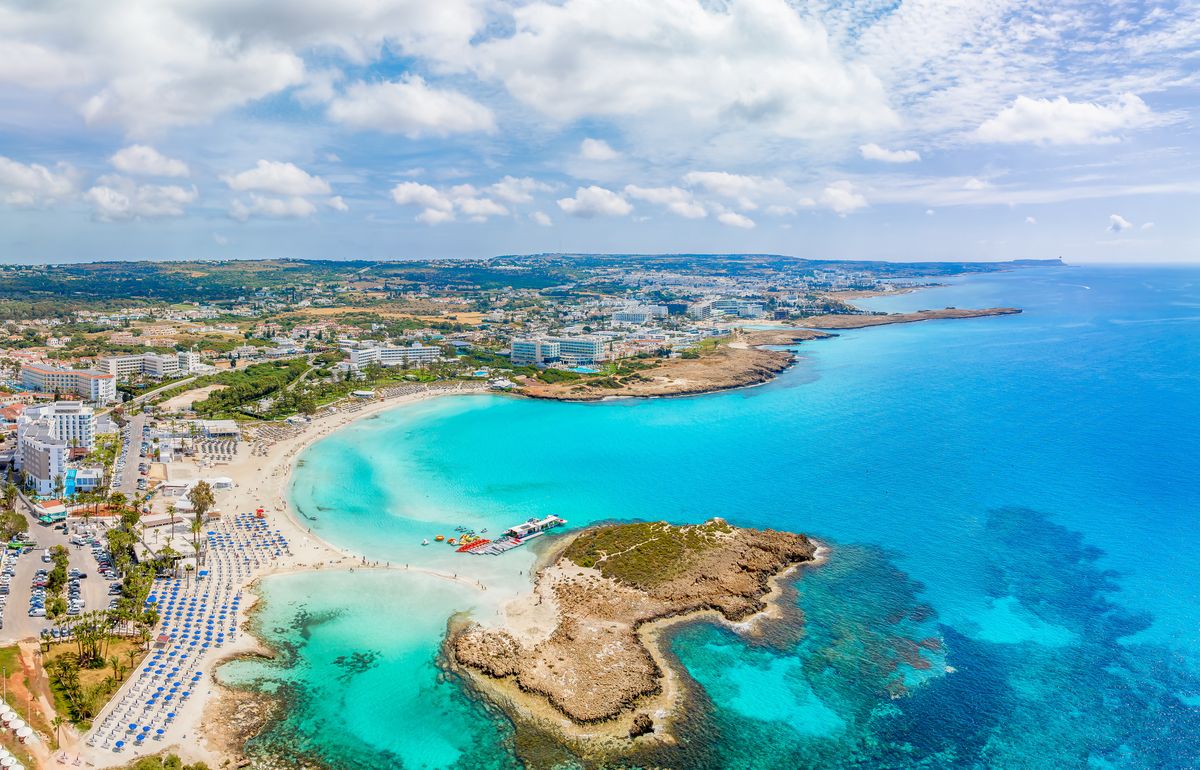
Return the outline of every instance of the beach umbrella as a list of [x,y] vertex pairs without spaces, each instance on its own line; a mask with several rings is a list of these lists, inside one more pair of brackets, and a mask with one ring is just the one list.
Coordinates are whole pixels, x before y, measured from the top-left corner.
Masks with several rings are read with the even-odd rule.
[[8,724],[11,730],[18,731],[26,727],[26,723],[20,719],[15,719]]
[[11,756],[7,756],[0,760],[0,767],[9,768],[13,767],[16,763],[16,759]]
[[123,740],[119,740],[115,742],[115,749],[119,751],[121,749],[124,747],[125,743]]
[[25,725],[16,731],[16,735],[21,742],[25,742],[32,736],[33,732],[31,728]]

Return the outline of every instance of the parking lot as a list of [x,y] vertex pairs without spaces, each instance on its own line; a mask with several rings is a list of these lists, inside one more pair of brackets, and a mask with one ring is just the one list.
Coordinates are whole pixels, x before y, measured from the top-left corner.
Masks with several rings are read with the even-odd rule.
[[[56,544],[68,547],[70,569],[87,576],[77,579],[78,591],[77,597],[82,603],[77,605],[79,612],[108,608],[111,598],[109,591],[113,581],[100,574],[100,565],[91,545],[70,544],[70,539],[82,525],[71,524],[71,533],[34,523],[28,533],[37,544],[36,549],[17,555],[6,556],[0,571],[0,587],[7,583],[9,593],[0,597],[6,599],[3,615],[3,627],[0,631],[0,640],[11,641],[35,637],[53,624],[43,616],[30,616],[31,601],[38,592],[34,585],[38,570],[51,571],[53,564],[42,561],[44,551]],[[90,528],[98,542],[103,543],[103,528],[93,524]]]

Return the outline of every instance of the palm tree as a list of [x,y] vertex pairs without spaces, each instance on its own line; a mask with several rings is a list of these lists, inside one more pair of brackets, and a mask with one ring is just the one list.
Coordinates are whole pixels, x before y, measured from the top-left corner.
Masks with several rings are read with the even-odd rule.
[[193,547],[196,553],[198,565],[200,550],[199,537],[205,521],[205,517],[215,504],[215,498],[211,486],[201,479],[189,492],[187,496],[193,508],[193,519],[191,529],[193,537]]
[[68,721],[61,715],[56,714],[51,723],[55,733],[55,748],[58,749],[61,745],[61,727]]

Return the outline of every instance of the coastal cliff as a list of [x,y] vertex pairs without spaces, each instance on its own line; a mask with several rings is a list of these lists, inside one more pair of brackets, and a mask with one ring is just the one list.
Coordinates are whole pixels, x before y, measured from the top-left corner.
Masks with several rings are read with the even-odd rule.
[[601,526],[577,534],[537,576],[532,592],[507,607],[504,625],[494,628],[472,623],[452,631],[446,647],[452,663],[479,692],[506,711],[518,724],[527,723],[582,747],[615,749],[639,736],[654,733],[658,739],[671,740],[667,723],[680,694],[679,677],[659,648],[657,635],[664,624],[708,615],[729,623],[743,623],[768,609],[778,590],[774,581],[795,566],[814,561],[818,546],[805,535],[768,530],[741,529],[716,518],[702,525],[674,526],[659,522]]

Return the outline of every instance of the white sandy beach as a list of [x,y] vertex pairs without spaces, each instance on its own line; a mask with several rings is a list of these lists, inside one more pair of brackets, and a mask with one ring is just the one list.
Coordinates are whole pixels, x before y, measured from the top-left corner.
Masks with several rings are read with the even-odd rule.
[[[309,445],[348,425],[381,412],[438,396],[485,392],[481,386],[466,385],[459,388],[432,388],[415,393],[346,404],[348,408],[322,413],[306,425],[293,427],[261,453],[245,441],[232,463],[211,468],[194,468],[195,477],[227,476],[233,480],[233,488],[216,492],[217,507],[224,515],[266,509],[271,528],[280,530],[290,543],[291,552],[245,579],[243,590],[264,576],[311,570],[385,569],[423,573],[483,590],[484,584],[474,579],[428,568],[364,563],[361,556],[336,547],[313,535],[290,508],[287,494],[295,458]],[[74,764],[76,756],[87,766],[112,767],[127,764],[137,757],[171,751],[187,761],[202,761],[215,768],[231,757],[221,756],[204,734],[205,714],[222,688],[214,677],[220,661],[249,653],[267,653],[258,639],[249,633],[242,633],[205,662],[204,681],[193,692],[193,697],[179,708],[168,734],[160,741],[148,741],[140,747],[127,747],[120,753],[99,746],[87,746],[83,736],[64,728],[62,747],[52,768]],[[252,590],[246,591],[239,626],[246,630],[246,613],[258,598]],[[137,674],[133,674],[112,700],[119,701]]]

